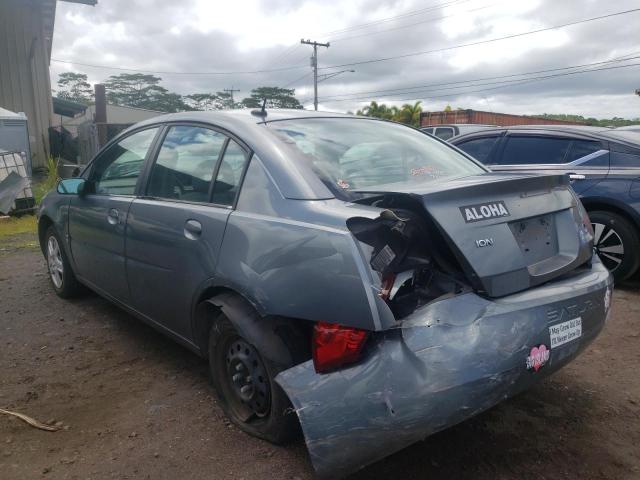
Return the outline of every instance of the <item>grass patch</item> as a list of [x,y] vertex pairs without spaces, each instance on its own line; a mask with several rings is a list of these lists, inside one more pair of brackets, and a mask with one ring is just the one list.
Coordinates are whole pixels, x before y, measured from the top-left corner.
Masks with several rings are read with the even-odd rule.
[[35,215],[26,215],[19,217],[12,217],[8,219],[0,219],[0,256],[10,253],[18,249],[27,248],[38,248],[37,229],[37,224]]
[[35,234],[37,230],[36,215],[25,215],[20,217],[12,217],[8,219],[0,220],[0,239],[6,237],[30,233]]

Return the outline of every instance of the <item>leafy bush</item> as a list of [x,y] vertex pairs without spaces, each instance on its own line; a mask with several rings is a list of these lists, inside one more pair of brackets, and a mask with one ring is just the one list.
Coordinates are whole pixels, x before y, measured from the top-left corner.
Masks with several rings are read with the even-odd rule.
[[46,175],[40,182],[33,186],[34,197],[36,201],[36,204],[39,204],[47,193],[55,188],[60,179],[58,175],[58,162],[53,156],[49,156],[45,167]]

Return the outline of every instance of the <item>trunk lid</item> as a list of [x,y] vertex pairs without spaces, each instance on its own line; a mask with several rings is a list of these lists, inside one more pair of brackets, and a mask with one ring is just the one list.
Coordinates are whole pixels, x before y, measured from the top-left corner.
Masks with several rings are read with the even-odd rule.
[[567,178],[562,175],[544,176],[529,174],[486,173],[481,175],[438,181],[418,187],[414,185],[388,191],[384,194],[406,194],[419,201],[437,225],[474,287],[493,297],[506,295],[538,285],[573,269],[589,260],[592,255],[592,238],[582,223],[577,197],[571,190]]

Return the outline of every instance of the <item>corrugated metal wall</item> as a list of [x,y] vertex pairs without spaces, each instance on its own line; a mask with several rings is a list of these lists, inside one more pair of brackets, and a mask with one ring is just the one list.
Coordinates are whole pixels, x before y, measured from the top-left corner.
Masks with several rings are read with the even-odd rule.
[[517,115],[470,110],[461,110],[430,112],[422,112],[421,117],[421,126],[437,125],[444,124],[483,124],[503,126],[526,125],[579,125],[582,123]]
[[45,167],[49,146],[48,130],[51,121],[52,111],[51,90],[49,72],[48,47],[50,40],[45,38],[42,15],[42,2],[35,0],[0,0],[0,106],[16,112],[24,112],[28,118],[33,168]]

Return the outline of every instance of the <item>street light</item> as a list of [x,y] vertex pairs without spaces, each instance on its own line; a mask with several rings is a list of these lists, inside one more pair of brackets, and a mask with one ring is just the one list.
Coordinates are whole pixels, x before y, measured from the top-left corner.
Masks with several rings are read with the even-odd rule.
[[327,80],[343,73],[355,73],[355,70],[349,69],[351,70],[342,70],[340,71],[322,75],[318,77],[318,83]]

